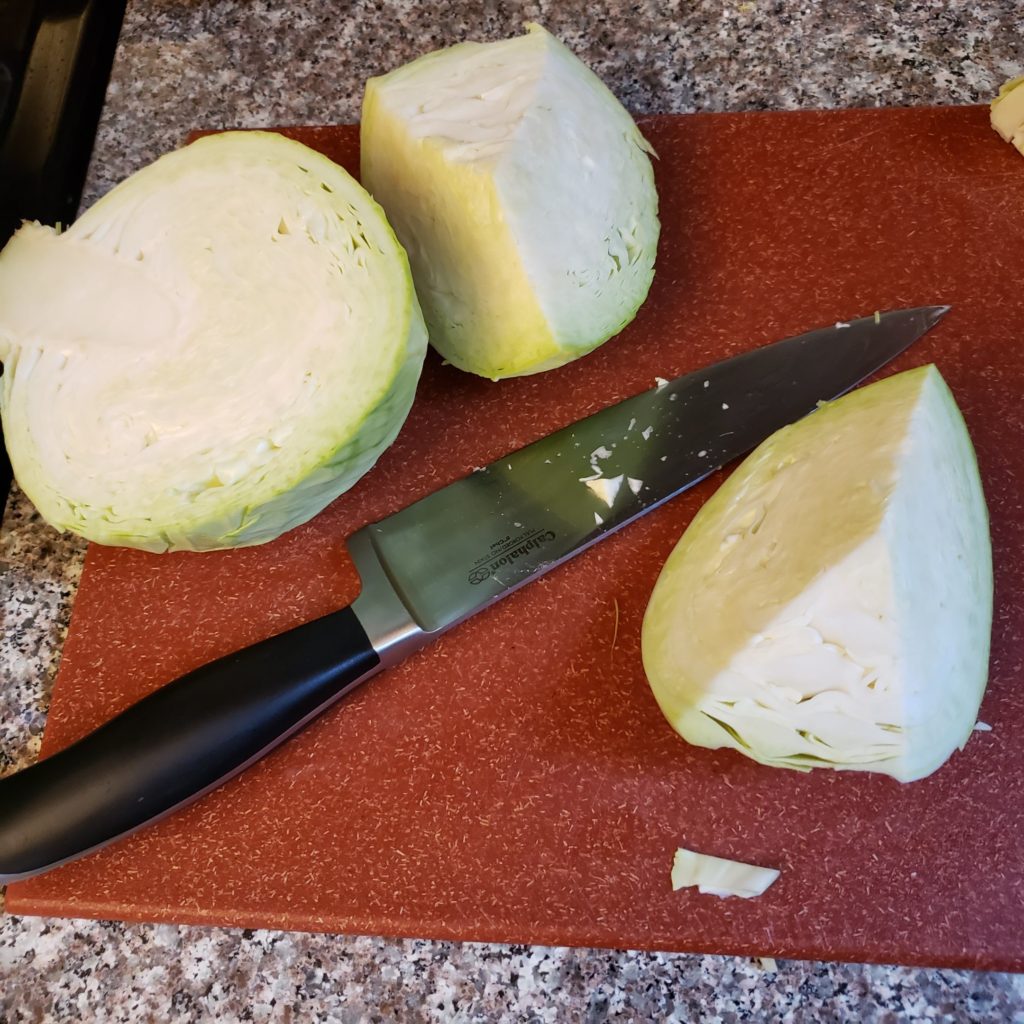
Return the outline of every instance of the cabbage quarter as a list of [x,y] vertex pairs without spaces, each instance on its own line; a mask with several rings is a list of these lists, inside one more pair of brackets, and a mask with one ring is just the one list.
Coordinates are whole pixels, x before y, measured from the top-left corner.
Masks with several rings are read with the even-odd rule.
[[627,111],[592,71],[540,26],[531,24],[524,36],[495,43],[465,43],[427,55],[367,83],[361,125],[361,179],[386,212],[408,253],[433,346],[455,366],[494,380],[556,368],[587,353],[617,333],[634,318],[652,283],[659,230],[657,199],[649,147]]
[[309,519],[361,477],[396,436],[412,402],[427,341],[406,258],[379,207],[348,173],[315,151],[271,132],[236,132],[207,137],[156,161],[121,183],[62,234],[38,224],[24,224],[0,255],[0,357],[3,361],[2,423],[16,479],[49,524],[99,542],[155,551],[222,548],[262,543]]
[[906,783],[934,773],[971,736],[988,679],[993,583],[988,517],[973,446],[954,397],[934,365],[891,376],[822,406],[818,411],[771,436],[748,457],[699,511],[663,567],[644,617],[642,658],[655,697],[672,726],[689,742],[706,748],[731,747],[763,764],[805,770],[818,767],[879,772]]

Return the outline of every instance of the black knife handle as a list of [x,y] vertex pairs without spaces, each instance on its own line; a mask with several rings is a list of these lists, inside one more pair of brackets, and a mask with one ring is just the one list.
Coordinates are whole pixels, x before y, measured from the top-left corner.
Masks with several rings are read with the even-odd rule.
[[24,770],[0,780],[0,883],[44,872],[124,836],[211,790],[269,751],[380,667],[380,660],[356,614],[347,607],[203,666],[159,689],[69,747]]

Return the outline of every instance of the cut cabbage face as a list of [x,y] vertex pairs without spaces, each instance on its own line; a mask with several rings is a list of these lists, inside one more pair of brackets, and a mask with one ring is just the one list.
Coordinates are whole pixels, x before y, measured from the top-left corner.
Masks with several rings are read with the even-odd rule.
[[219,548],[263,543],[310,518],[365,473],[398,432],[413,399],[427,340],[405,255],[377,205],[347,172],[311,149],[273,133],[241,132],[206,137],[143,168],[98,202],[62,235],[37,224],[25,224],[0,255],[0,356],[4,364],[2,407],[4,433],[17,481],[49,523],[95,541],[156,551]]
[[361,126],[362,181],[383,207],[408,253],[433,346],[455,366],[495,380],[558,367],[594,349],[632,320],[650,288],[658,236],[657,199],[648,146],[628,113],[594,74],[543,28],[531,24],[527,35],[493,44],[465,43],[425,56],[367,84]]
[[696,516],[661,571],[645,616],[642,641],[644,665],[654,694],[670,723],[685,739],[700,746],[733,748],[764,764],[801,769],[824,767],[882,772],[904,782],[929,775],[970,738],[986,684],[992,613],[992,569],[987,513],[972,445],[952,395],[934,366],[899,374],[852,393],[773,435],[740,466]]

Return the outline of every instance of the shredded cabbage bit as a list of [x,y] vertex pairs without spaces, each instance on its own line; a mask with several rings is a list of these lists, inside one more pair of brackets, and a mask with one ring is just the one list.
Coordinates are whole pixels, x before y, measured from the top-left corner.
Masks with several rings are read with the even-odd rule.
[[724,897],[750,898],[760,896],[776,881],[780,874],[780,870],[751,865],[736,861],[699,853],[680,847],[675,853],[671,873],[673,891],[686,887],[696,887],[700,893]]

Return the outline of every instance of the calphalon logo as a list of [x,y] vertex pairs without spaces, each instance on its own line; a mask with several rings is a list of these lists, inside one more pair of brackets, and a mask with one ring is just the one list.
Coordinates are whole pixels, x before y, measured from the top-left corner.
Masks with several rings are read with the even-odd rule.
[[501,568],[512,564],[531,552],[541,548],[555,539],[556,535],[552,530],[539,530],[526,532],[515,537],[507,537],[492,544],[490,553],[479,560],[467,576],[469,583],[476,585],[488,580]]

